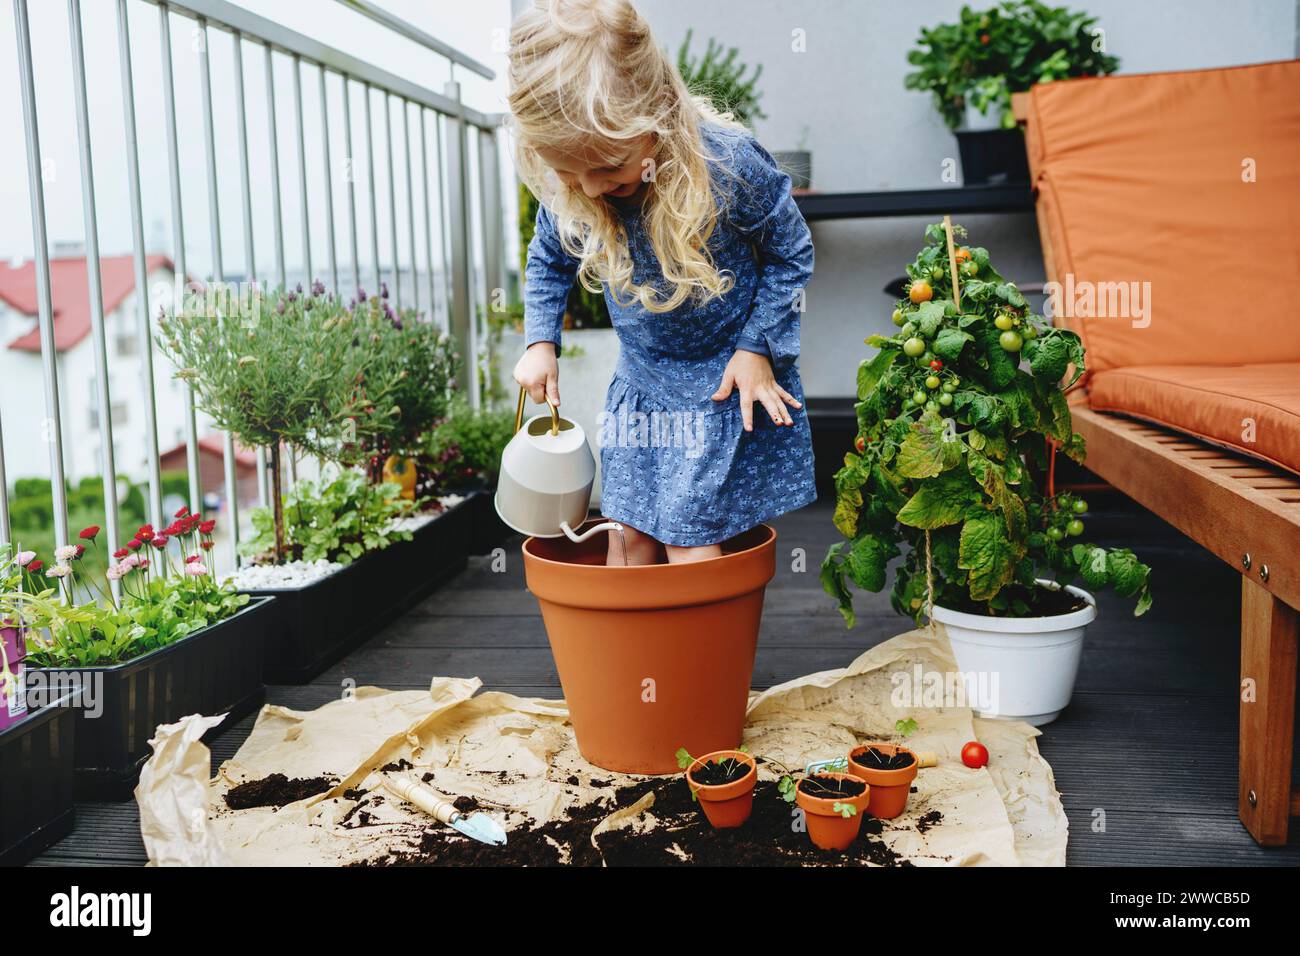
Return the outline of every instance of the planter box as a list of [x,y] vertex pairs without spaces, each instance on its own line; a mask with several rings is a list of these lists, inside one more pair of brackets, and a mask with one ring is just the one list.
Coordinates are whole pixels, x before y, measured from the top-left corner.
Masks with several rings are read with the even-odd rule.
[[174,722],[184,715],[229,713],[236,720],[258,707],[264,699],[263,672],[264,645],[275,622],[272,600],[256,599],[233,616],[158,650],[117,665],[79,668],[41,668],[42,673],[53,680],[76,681],[83,692],[82,706],[76,710],[75,766],[77,796],[90,799],[130,799],[140,769],[152,751],[148,743],[158,725]]
[[77,713],[75,692],[63,695],[57,700],[28,714],[25,718],[0,733],[0,866],[12,866],[24,863],[69,833],[74,823],[74,741]]
[[434,590],[439,583],[464,568],[484,494],[476,493],[414,532],[412,541],[395,543],[380,551],[368,553],[335,573],[301,588],[247,590],[254,596],[276,598],[271,613],[274,621],[265,648],[265,678],[268,683],[298,684],[307,683]]

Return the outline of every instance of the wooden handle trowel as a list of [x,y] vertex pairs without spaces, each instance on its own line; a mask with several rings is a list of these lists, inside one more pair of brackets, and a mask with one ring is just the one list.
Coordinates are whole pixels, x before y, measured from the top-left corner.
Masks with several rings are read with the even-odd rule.
[[501,825],[481,811],[468,816],[457,810],[453,803],[444,799],[433,790],[413,780],[385,775],[382,779],[385,787],[394,795],[416,806],[441,822],[478,841],[492,845],[504,845],[507,841],[506,833]]

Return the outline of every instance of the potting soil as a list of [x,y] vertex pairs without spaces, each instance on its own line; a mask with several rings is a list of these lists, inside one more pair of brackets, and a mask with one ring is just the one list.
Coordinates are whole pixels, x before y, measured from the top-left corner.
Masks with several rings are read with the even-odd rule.
[[[681,774],[653,779],[610,773],[587,764],[577,751],[564,703],[479,691],[477,679],[436,678],[427,692],[359,688],[354,696],[308,712],[267,705],[240,751],[208,780],[209,754],[200,737],[216,720],[194,716],[159,728],[137,792],[146,849],[155,864],[324,865],[765,865],[1064,865],[1067,826],[1050,770],[1036,749],[1037,729],[1021,722],[973,719],[968,708],[898,693],[915,675],[956,672],[944,634],[915,630],[876,646],[843,669],[811,675],[751,696],[743,744],[760,759],[752,819],[735,831],[714,831],[704,819]],[[852,747],[876,740],[937,753],[940,765],[919,770],[905,813],[890,821],[865,818],[859,839],[842,855],[815,850],[803,829],[800,813],[775,790],[781,766],[797,769],[812,761],[845,756]],[[488,812],[508,829],[508,845],[498,848],[470,841],[387,792],[382,783],[385,772],[425,783],[468,812]],[[329,788],[286,804],[231,809],[225,795],[249,783],[290,797],[288,783],[323,778],[336,780]],[[989,747],[990,765],[977,771],[962,766],[960,748],[974,738]],[[918,728],[904,740],[894,726],[910,716]],[[278,773],[285,785],[265,783]]]

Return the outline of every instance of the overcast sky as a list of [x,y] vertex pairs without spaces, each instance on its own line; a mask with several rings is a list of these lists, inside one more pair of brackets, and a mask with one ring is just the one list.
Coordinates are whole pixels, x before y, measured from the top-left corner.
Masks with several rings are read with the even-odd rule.
[[[50,244],[82,242],[84,233],[67,4],[58,0],[30,0],[29,7]],[[100,242],[104,255],[130,252],[131,234],[115,0],[81,0]],[[439,93],[449,78],[448,61],[331,0],[239,0],[239,5]],[[146,242],[151,250],[170,250],[172,230],[163,121],[158,7],[145,0],[128,0]],[[497,71],[491,82],[458,67],[466,103],[485,112],[504,112],[504,68],[510,11],[508,0],[380,0],[383,7]],[[170,16],[183,184],[183,218],[192,274],[207,275],[212,262],[195,22],[174,13]],[[0,124],[7,147],[0,154],[0,258],[30,257],[33,251],[13,6],[0,3]],[[223,255],[227,272],[242,272],[245,259],[233,88],[233,41],[229,34],[211,28],[210,42]],[[264,54],[245,39],[243,53],[257,263],[264,275],[272,263],[269,146]],[[301,236],[291,60],[277,53],[274,70],[286,255],[291,271],[301,260]],[[302,73],[314,271],[320,275],[325,258],[324,176],[318,74],[313,66]],[[327,78],[336,224],[341,269],[348,258],[346,193],[338,172],[343,152],[341,80],[333,73]],[[354,85],[351,103],[363,263],[367,258],[369,230],[361,88]],[[381,261],[390,258],[383,120],[378,97],[373,99]],[[400,250],[407,259],[402,123],[400,109],[394,105],[393,126]],[[423,224],[417,217],[417,251],[423,257]],[[416,198],[421,196],[418,165],[414,173]],[[412,137],[418,135],[417,114],[411,113]]]

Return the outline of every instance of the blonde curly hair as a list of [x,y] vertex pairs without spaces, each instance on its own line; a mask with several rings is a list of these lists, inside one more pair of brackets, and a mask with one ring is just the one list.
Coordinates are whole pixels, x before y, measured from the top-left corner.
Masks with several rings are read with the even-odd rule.
[[[516,165],[522,180],[553,214],[561,244],[579,263],[578,280],[591,292],[600,292],[605,281],[619,304],[637,302],[653,313],[669,312],[689,300],[700,304],[726,294],[735,278],[717,268],[707,246],[719,213],[710,182],[707,151],[698,128],[703,120],[736,130],[746,129],[729,114],[714,110],[704,98],[692,96],[666,54],[655,42],[647,23],[628,0],[538,0],[512,23],[509,59],[509,114],[505,121],[514,141]],[[631,144],[649,133],[654,137],[653,182],[643,206],[645,228],[669,288],[666,295],[651,285],[635,285],[626,233],[616,212],[604,198],[591,199],[580,189],[567,187],[539,156],[536,149],[589,154],[613,165]]]

